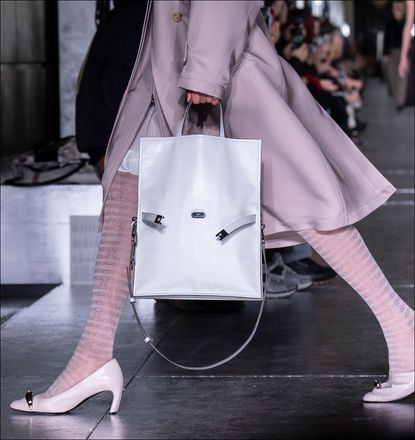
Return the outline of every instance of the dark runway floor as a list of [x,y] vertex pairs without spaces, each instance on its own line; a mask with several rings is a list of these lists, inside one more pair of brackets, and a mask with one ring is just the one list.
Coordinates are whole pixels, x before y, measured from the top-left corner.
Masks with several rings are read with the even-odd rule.
[[[399,402],[384,404],[363,404],[362,395],[371,389],[374,378],[386,379],[387,370],[387,352],[380,327],[365,302],[340,278],[328,284],[297,293],[287,299],[268,300],[258,333],[246,350],[230,363],[215,369],[196,374],[174,368],[151,352],[142,339],[132,315],[131,306],[127,302],[117,334],[114,355],[122,366],[126,388],[118,414],[108,415],[112,395],[108,392],[94,396],[66,415],[30,415],[9,409],[10,400],[23,397],[28,387],[36,394],[45,391],[70,359],[84,325],[90,301],[90,289],[60,285],[29,306],[14,314],[2,327],[1,433],[4,439],[313,439],[333,438],[394,439],[412,438],[414,431],[414,396]],[[373,79],[368,85],[362,117],[370,124],[363,137],[363,152],[399,190],[384,206],[356,225],[385,274],[401,296],[414,307],[414,202],[413,107],[396,114],[383,86]],[[179,312],[160,302],[140,301],[139,308],[145,324],[161,348],[179,361],[197,364],[215,361],[227,354],[245,338],[255,318],[257,305],[249,303],[243,312],[230,314]]]

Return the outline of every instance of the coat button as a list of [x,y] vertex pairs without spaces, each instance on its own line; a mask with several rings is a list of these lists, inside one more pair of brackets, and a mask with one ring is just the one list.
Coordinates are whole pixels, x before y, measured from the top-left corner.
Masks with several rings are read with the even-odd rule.
[[180,13],[174,13],[172,17],[175,22],[177,23],[181,22],[182,18],[182,14]]

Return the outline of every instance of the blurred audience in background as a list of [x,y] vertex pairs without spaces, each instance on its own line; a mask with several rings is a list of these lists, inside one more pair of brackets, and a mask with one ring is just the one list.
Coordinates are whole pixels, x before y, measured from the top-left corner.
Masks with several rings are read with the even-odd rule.
[[288,3],[282,0],[264,2],[263,13],[269,27],[272,40],[278,53],[289,62],[301,77],[315,98],[352,140],[359,145],[359,133],[365,129],[366,124],[358,118],[358,113],[362,105],[362,90],[364,85],[361,71],[352,51],[340,30],[331,23],[327,17],[317,17],[312,15],[309,9],[289,8]]
[[407,76],[401,77],[399,74],[399,66],[401,54],[402,40],[402,35],[405,23],[405,1],[401,0],[394,0],[391,6],[391,16],[386,25],[384,35],[383,48],[385,75],[389,92],[393,98],[396,109],[400,111],[404,106],[406,98]]

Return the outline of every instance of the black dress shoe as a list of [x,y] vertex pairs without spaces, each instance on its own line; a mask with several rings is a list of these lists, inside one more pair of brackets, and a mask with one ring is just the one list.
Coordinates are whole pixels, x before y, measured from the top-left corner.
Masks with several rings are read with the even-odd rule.
[[324,282],[334,278],[338,275],[332,268],[319,265],[310,258],[307,258],[288,263],[285,264],[299,274],[304,275],[310,275],[314,283]]

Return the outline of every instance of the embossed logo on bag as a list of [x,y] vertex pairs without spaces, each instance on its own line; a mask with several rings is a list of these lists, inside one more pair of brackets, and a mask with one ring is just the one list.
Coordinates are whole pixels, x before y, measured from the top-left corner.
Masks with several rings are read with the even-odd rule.
[[191,217],[197,219],[201,219],[206,217],[206,214],[203,212],[200,211],[196,212],[192,212]]

